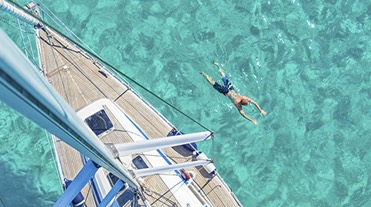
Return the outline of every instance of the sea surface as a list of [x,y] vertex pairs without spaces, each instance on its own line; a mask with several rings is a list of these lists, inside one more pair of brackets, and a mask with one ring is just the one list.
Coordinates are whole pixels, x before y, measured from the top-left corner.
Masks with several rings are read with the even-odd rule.
[[[228,184],[244,206],[261,207],[295,206],[306,207],[352,207],[371,206],[371,1],[367,0],[254,0],[235,1],[227,0],[122,1],[104,0],[45,0],[37,3],[44,4],[95,52],[104,59],[150,90],[214,132],[216,140],[200,144],[201,149],[215,159],[218,172]],[[0,207],[5,206],[52,206],[62,192],[48,135],[45,131],[4,104],[0,102]],[[203,71],[221,83],[217,68],[210,63],[214,60],[219,61],[238,93],[252,97],[267,113],[267,117],[261,116],[254,106],[244,107],[245,112],[259,122],[257,126],[242,117],[230,101],[207,83],[199,73]],[[139,90],[143,96],[180,129],[187,133],[203,131],[201,127],[163,104],[151,95]],[[23,49],[31,29],[25,29],[24,40],[20,37],[18,22],[0,12],[0,26]],[[22,4],[27,1],[16,1]]]

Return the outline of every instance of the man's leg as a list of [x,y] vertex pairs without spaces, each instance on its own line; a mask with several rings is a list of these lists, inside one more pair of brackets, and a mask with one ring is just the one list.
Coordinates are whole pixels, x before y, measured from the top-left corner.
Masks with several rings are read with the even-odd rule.
[[216,82],[209,76],[203,72],[201,72],[201,74],[213,87],[215,89],[219,92],[223,94],[224,95],[226,95],[229,91],[227,87],[224,87],[220,85]]
[[225,74],[219,63],[215,61],[214,61],[211,63],[217,66],[222,77],[225,77]]
[[216,84],[215,83],[215,81],[209,76],[205,73],[203,72],[201,72],[201,75],[212,85]]
[[234,90],[232,83],[231,83],[227,77],[226,77],[224,72],[219,63],[215,61],[212,62],[212,63],[217,66],[222,77],[222,81],[223,81],[225,87],[229,89],[227,90]]

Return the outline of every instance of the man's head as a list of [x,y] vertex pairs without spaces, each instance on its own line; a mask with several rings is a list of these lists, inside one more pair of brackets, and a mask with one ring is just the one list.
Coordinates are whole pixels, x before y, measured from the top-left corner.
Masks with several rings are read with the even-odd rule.
[[249,101],[248,99],[243,99],[241,102],[242,105],[248,105]]

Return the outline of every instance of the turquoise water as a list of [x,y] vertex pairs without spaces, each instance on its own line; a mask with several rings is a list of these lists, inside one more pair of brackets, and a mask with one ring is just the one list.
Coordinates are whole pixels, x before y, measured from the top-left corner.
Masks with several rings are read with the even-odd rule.
[[[100,56],[154,92],[215,132],[215,146],[204,142],[201,147],[210,155],[214,154],[218,171],[230,186],[244,206],[371,206],[371,136],[371,101],[371,37],[371,4],[369,0],[315,1],[157,1],[68,1],[57,0],[43,2]],[[0,173],[0,195],[6,206],[51,206],[61,192],[49,144],[44,131],[3,104],[0,104]],[[220,82],[216,67],[211,64],[212,59],[220,62],[239,93],[254,98],[268,114],[262,118],[254,107],[249,106],[244,110],[260,123],[256,126],[242,118],[229,100],[216,92],[198,73],[204,71]],[[202,131],[200,127],[168,108],[146,93],[141,93],[172,122],[185,132]],[[14,28],[15,22],[7,21],[8,16],[1,15],[0,25],[21,45],[19,36]]]

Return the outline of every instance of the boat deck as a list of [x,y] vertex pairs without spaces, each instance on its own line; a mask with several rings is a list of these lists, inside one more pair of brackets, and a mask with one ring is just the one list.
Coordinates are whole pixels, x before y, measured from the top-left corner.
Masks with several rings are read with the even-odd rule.
[[[165,137],[172,130],[173,126],[169,123],[130,88],[123,84],[110,74],[109,76],[104,75],[104,69],[101,65],[65,40],[53,31],[48,29],[49,36],[44,30],[36,30],[38,34],[38,43],[40,62],[43,73],[49,82],[70,105],[74,110],[78,111],[91,103],[101,99],[110,99],[131,119],[140,126],[143,132],[150,138]],[[198,198],[212,206],[241,206],[229,188],[218,175],[214,176],[210,176],[202,167],[197,167],[192,169],[186,169],[193,171],[196,176],[190,187],[194,191],[200,192]],[[159,175],[144,177],[144,183],[145,195],[152,206],[180,206],[171,191],[165,184]],[[81,154],[71,147],[54,136],[54,145],[63,175],[69,179],[73,179],[81,169],[83,165]],[[99,138],[105,143],[118,143],[131,142],[132,140],[125,127],[120,124],[110,110],[106,110],[115,127],[115,130]],[[172,163],[179,163],[192,160],[192,154],[182,146],[178,147],[163,149],[162,152],[170,159]],[[82,192],[86,199],[87,206],[96,206],[90,185],[86,185]]]

